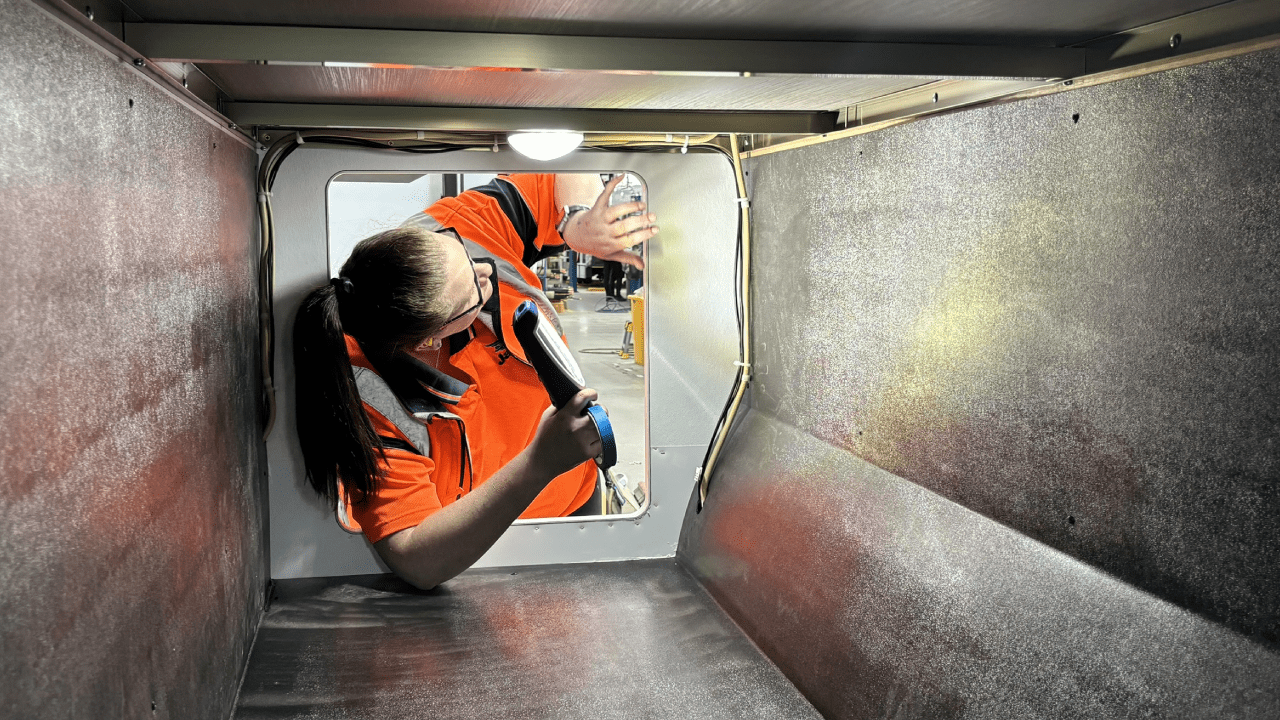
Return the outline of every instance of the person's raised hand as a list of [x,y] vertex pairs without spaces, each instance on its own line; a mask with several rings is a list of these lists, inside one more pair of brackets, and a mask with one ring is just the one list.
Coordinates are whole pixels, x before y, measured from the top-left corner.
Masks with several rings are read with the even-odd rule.
[[[646,203],[637,201],[610,206],[609,200],[614,190],[625,178],[625,173],[614,178],[607,184],[590,209],[576,214],[565,229],[563,235],[565,242],[576,252],[591,255],[604,260],[615,260],[643,269],[644,263],[640,254],[631,250],[633,246],[645,242],[658,233],[656,214],[648,213]],[[640,213],[631,217],[623,217],[633,213]]]
[[584,412],[588,403],[598,398],[598,392],[588,388],[580,391],[559,410],[550,405],[543,414],[530,447],[532,463],[553,478],[598,455],[601,450],[601,440],[594,421]]

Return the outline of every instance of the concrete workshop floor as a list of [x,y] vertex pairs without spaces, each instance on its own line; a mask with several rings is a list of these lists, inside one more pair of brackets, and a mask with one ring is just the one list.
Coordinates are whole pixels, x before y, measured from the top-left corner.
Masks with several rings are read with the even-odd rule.
[[[604,292],[581,289],[566,301],[566,311],[560,314],[561,324],[571,349],[581,368],[588,385],[599,392],[599,402],[606,408],[614,429],[618,452],[618,462],[613,471],[625,474],[632,484],[640,483],[647,490],[645,470],[646,448],[644,405],[644,366],[636,364],[634,357],[623,359],[619,355],[626,323],[631,320],[630,302],[608,303]],[[624,308],[625,312],[597,312],[606,307]]]

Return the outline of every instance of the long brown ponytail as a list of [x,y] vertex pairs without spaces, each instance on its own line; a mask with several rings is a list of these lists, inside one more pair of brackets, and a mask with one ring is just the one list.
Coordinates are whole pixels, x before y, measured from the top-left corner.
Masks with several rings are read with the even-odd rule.
[[446,258],[438,236],[417,228],[399,228],[370,237],[357,244],[338,277],[306,294],[294,324],[294,360],[297,406],[297,427],[308,483],[332,504],[336,501],[338,478],[357,503],[372,492],[385,473],[379,461],[384,448],[363,409],[347,351],[345,335],[354,336],[375,368],[422,341],[443,324],[448,304],[441,298]]

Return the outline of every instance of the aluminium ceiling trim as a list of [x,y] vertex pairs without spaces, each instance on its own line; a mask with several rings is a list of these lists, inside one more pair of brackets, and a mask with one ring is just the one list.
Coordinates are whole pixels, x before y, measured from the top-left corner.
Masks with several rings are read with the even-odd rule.
[[1094,50],[1078,48],[816,41],[669,39],[486,33],[443,31],[157,23],[125,23],[125,36],[129,44],[151,60],[205,62],[373,63],[429,67],[488,67],[608,71],[774,73],[800,74],[956,76],[1045,79],[1074,77],[1087,71],[1094,58]]
[[233,102],[226,105],[227,115],[241,126],[269,126],[485,132],[507,132],[531,129],[557,129],[587,132],[704,134],[711,133],[788,133],[809,134],[830,132],[835,129],[836,112],[732,112],[517,108],[452,107],[245,102]]

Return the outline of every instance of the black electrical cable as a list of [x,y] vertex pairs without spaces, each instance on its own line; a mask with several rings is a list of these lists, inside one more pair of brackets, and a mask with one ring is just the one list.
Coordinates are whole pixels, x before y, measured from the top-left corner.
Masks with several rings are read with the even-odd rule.
[[[739,359],[745,357],[745,341],[743,330],[745,309],[743,304],[742,267],[743,256],[742,213],[739,211],[737,239],[735,246],[735,306],[738,329]],[[721,432],[727,420],[733,401],[744,381],[746,368],[740,366],[733,385],[715,425],[701,465],[704,471],[707,467],[715,444],[715,439]],[[703,506],[701,494],[699,490],[696,494],[695,513],[701,513]],[[702,482],[699,476],[698,483]]]

